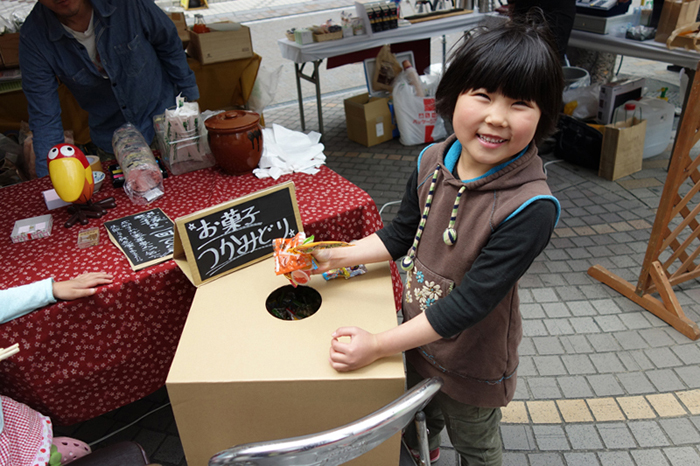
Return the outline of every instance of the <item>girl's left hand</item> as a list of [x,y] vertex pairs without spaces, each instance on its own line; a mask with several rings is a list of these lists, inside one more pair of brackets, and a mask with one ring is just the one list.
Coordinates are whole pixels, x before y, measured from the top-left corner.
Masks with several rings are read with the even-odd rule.
[[[330,356],[329,360],[332,367],[339,372],[344,372],[358,369],[368,365],[380,358],[378,347],[378,343],[375,335],[357,327],[341,327],[332,334],[333,340],[331,341]],[[350,337],[350,342],[342,342],[338,340],[342,337]]]

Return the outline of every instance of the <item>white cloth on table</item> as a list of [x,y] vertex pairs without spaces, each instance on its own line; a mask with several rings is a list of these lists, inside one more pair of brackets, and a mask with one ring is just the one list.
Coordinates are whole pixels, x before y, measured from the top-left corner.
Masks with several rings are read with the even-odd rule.
[[323,152],[325,146],[319,142],[321,134],[313,131],[308,134],[291,130],[274,123],[271,128],[263,128],[263,146],[262,155],[258,167],[252,172],[259,178],[266,178],[270,177],[276,180],[283,175],[298,172],[313,174],[317,173],[319,167],[325,163],[326,158]]

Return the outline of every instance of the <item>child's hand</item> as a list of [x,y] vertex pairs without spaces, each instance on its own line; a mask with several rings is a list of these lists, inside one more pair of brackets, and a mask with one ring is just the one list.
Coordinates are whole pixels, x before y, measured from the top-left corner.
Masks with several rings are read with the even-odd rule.
[[96,286],[112,283],[113,277],[103,272],[91,272],[79,276],[71,280],[53,283],[53,294],[56,299],[70,300],[93,295],[97,291]]
[[312,255],[318,267],[318,268],[311,271],[312,274],[320,274],[335,268],[331,266],[330,260],[331,260],[332,249],[318,249],[311,252],[311,256]]
[[[332,336],[329,361],[334,369],[340,372],[351,371],[369,365],[380,357],[378,349],[378,343],[375,335],[357,327],[343,327],[335,331]],[[343,342],[339,341],[339,337],[350,337],[351,342]]]

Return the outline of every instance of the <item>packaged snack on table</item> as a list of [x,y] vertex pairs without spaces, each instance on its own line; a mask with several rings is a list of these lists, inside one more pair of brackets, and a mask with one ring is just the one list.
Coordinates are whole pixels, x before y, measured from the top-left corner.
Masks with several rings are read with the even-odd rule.
[[132,202],[143,205],[147,204],[164,195],[163,178],[152,151],[143,136],[130,122],[115,130],[112,140],[112,145],[117,159],[124,175],[124,190]]

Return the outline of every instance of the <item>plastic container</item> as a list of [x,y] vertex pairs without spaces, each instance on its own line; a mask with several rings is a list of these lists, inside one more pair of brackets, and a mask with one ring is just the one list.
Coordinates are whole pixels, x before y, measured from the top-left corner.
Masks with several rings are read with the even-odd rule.
[[614,126],[618,126],[618,124],[623,123],[634,117],[638,118],[639,120],[643,119],[642,110],[637,105],[637,101],[630,101],[618,107],[614,110],[612,123]]
[[642,118],[647,120],[643,158],[649,158],[661,154],[668,146],[671,142],[675,109],[674,105],[664,100],[656,98],[643,97],[638,101],[629,101],[641,109]]
[[568,67],[564,66],[562,70],[564,77],[565,84],[564,91],[577,88],[589,86],[591,84],[590,75],[588,71],[582,68],[576,67]]

